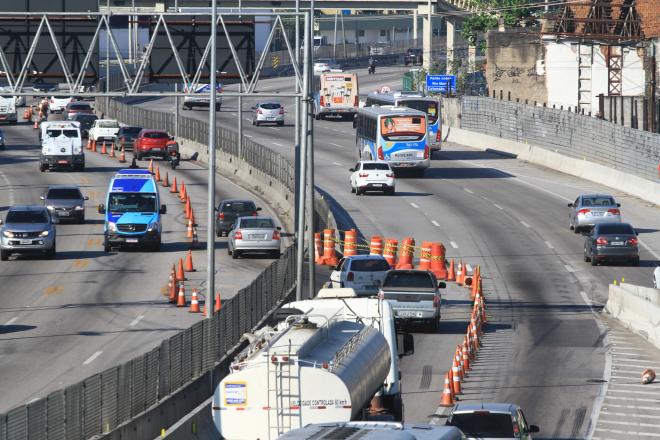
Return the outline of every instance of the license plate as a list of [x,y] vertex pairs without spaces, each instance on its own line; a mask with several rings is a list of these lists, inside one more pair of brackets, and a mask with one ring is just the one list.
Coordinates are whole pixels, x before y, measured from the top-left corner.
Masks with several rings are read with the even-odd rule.
[[254,240],[264,240],[266,239],[266,235],[264,234],[252,234],[248,235],[249,239]]
[[58,160],[58,162],[56,163],[61,164],[68,164],[69,162],[65,160]]
[[384,185],[380,183],[375,183],[377,184],[372,184],[373,187],[381,187]]
[[127,238],[126,241],[128,243],[138,243],[138,239],[136,238]]
[[32,244],[32,240],[22,239],[20,240],[20,244],[24,245],[28,245]]
[[400,317],[421,317],[422,315],[422,313],[421,312],[409,311],[400,311],[396,314]]
[[609,243],[612,245],[615,246],[623,246],[625,243],[622,241],[614,241]]
[[70,216],[70,213],[65,211],[61,211],[63,212],[57,212],[58,216],[61,216],[65,217]]
[[595,217],[599,216],[603,216],[603,213],[601,212],[592,212],[591,215]]
[[163,150],[160,148],[154,148],[152,149],[151,150],[151,151],[156,152],[160,152]]

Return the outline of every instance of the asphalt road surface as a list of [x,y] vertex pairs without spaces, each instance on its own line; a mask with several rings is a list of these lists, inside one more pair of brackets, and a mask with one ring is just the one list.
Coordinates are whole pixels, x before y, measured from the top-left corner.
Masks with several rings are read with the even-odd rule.
[[[658,432],[657,415],[660,402],[636,387],[643,364],[657,365],[658,352],[613,322],[602,318],[600,311],[606,301],[608,284],[615,280],[650,286],[652,271],[660,259],[660,235],[656,226],[660,217],[658,208],[622,192],[491,152],[481,152],[447,142],[437,154],[424,178],[397,179],[397,196],[356,196],[350,193],[348,169],[356,163],[355,136],[350,121],[321,120],[314,123],[316,185],[336,206],[341,228],[357,227],[365,237],[377,234],[394,238],[413,236],[419,244],[423,240],[443,241],[450,257],[460,258],[474,265],[481,264],[490,319],[480,357],[464,387],[463,401],[510,402],[523,406],[529,422],[540,425],[541,433],[534,438],[583,438],[593,431],[600,413],[596,435],[603,438],[637,438],[644,432]],[[467,294],[454,291],[444,296],[444,326],[438,334],[415,334],[415,355],[403,360],[403,384],[406,420],[425,421],[436,411],[451,354],[465,330],[467,315]],[[583,261],[583,237],[568,230],[567,204],[579,194],[593,191],[611,193],[622,203],[623,218],[639,229],[642,246],[640,267],[618,266],[592,267]],[[245,134],[293,159],[292,99],[279,99],[288,111],[285,127],[252,126],[250,108],[258,100],[245,98],[243,114]],[[359,70],[362,96],[382,85],[399,88],[404,68],[381,68],[375,76],[366,76],[366,69]],[[625,364],[612,375],[617,343],[641,354],[635,362]],[[236,100],[226,98],[219,116],[221,126],[236,127]],[[258,90],[291,90],[291,77],[261,80]],[[145,107],[174,105],[170,99],[139,103]],[[206,111],[194,110],[181,113],[207,120]]]

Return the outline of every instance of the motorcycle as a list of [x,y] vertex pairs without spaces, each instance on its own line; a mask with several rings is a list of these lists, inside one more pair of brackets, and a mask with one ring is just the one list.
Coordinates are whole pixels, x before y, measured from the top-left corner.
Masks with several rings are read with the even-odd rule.
[[375,64],[371,64],[373,65],[369,65],[368,71],[369,75],[375,74],[375,68],[376,70]]
[[168,154],[168,158],[172,170],[175,170],[178,165],[179,167],[180,161],[180,156],[179,152],[175,150],[171,150]]

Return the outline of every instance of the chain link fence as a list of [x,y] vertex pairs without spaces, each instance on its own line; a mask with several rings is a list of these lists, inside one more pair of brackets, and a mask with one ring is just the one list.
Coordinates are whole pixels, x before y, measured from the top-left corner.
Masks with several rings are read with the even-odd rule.
[[[209,371],[228,354],[237,349],[243,334],[258,326],[295,288],[296,272],[296,245],[287,248],[280,259],[274,262],[251,283],[230,299],[223,301],[221,310],[210,319],[203,320],[162,342],[160,346],[123,364],[109,369],[33,402],[18,407],[0,416],[0,440],[83,440],[108,433],[139,415]],[[252,167],[272,177],[293,194],[295,186],[295,172],[293,164],[273,150],[248,139],[243,139],[242,159]],[[171,131],[175,123],[174,114],[149,110],[106,98],[97,98],[96,110],[128,124]],[[187,117],[180,117],[178,122],[179,136],[206,145],[208,137],[208,123]],[[237,133],[220,127],[217,132],[216,149],[237,157]],[[318,198],[315,202],[316,230],[334,226],[334,218],[325,200]]]

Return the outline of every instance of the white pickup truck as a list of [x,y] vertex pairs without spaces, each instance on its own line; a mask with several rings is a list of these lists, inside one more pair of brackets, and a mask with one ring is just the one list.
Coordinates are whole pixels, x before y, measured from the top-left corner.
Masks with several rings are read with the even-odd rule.
[[0,96],[0,122],[6,122],[13,125],[17,124],[16,97],[4,97]]
[[109,141],[110,142],[115,142],[118,132],[120,128],[119,124],[117,120],[105,119],[97,119],[94,123],[90,129],[88,135],[90,140],[93,140],[97,142]]
[[72,97],[59,98],[52,95],[49,102],[49,109],[51,113],[62,113],[68,104],[73,101]]
[[72,121],[47,121],[40,124],[40,135],[42,146],[41,152],[39,156],[39,168],[42,173],[47,170],[62,169],[71,169],[79,171],[83,171],[85,166],[85,157],[83,149],[79,123]]

